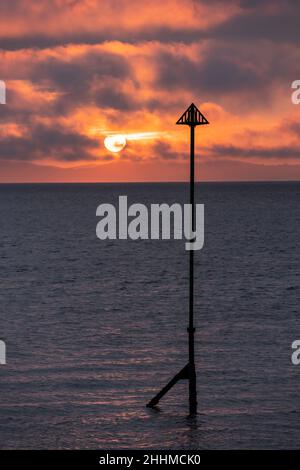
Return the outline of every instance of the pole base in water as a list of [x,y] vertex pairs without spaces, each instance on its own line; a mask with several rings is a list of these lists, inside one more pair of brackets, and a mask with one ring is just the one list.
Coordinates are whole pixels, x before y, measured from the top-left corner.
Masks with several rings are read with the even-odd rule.
[[196,378],[195,365],[188,363],[185,367],[170,380],[165,387],[162,388],[159,393],[152,398],[146,405],[149,408],[154,408],[159,402],[162,397],[180,380],[189,380],[189,405],[190,415],[195,415],[197,412],[196,386]]

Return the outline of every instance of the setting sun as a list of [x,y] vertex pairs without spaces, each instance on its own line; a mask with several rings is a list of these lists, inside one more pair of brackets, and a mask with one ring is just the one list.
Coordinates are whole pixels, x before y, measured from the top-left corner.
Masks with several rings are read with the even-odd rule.
[[126,137],[123,135],[108,135],[104,140],[104,144],[107,150],[114,153],[120,152],[126,145]]

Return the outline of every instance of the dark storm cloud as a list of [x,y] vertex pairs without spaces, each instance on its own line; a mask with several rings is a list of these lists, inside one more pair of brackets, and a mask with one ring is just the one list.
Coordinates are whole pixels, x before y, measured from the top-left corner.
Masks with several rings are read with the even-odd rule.
[[53,83],[57,88],[65,89],[71,87],[74,91],[81,90],[85,84],[89,82],[91,78],[100,80],[111,77],[115,77],[121,79],[127,78],[131,73],[131,69],[127,60],[119,54],[100,51],[90,51],[65,61],[63,57],[59,58],[53,57],[48,57],[33,65],[31,72],[31,81],[47,80]]
[[192,59],[187,55],[171,51],[158,52],[154,60],[154,65],[156,72],[156,87],[166,90],[179,90],[184,89],[200,96],[205,96],[206,100],[225,99],[228,94],[236,98],[242,96],[244,102],[239,102],[246,108],[247,94],[252,104],[263,105],[272,101],[273,97],[273,84],[286,88],[288,96],[290,84],[293,78],[297,76],[298,65],[300,61],[300,50],[296,47],[288,47],[278,44],[276,48],[268,44],[263,44],[259,47],[252,43],[242,45],[238,43],[220,43],[220,41],[212,41],[195,51]]
[[117,83],[114,87],[113,83],[112,85],[108,85],[99,89],[93,93],[93,99],[94,103],[99,107],[104,108],[109,108],[118,110],[123,111],[132,111],[140,108],[134,100],[132,96],[125,93],[119,90]]
[[[102,85],[107,84],[107,94],[103,98],[108,107],[111,99],[112,107],[116,107],[117,101],[117,95],[112,96],[112,90],[109,95],[109,88],[118,87],[118,82],[111,83],[114,79],[120,82],[130,77],[132,72],[127,60],[120,55],[101,51],[96,51],[83,54],[66,62],[61,58],[46,58],[33,66],[30,72],[30,77],[33,83],[40,84],[47,84],[51,90],[61,93],[60,97],[49,106],[49,112],[58,113],[66,112],[74,107],[84,104],[91,104],[95,101],[101,101],[96,86],[96,96],[93,96],[92,84],[98,83]],[[120,94],[119,98],[123,100],[120,103],[121,109],[124,105],[126,97]]]
[[[134,44],[146,41],[157,41],[163,43],[178,42],[189,43],[203,39],[254,40],[265,39],[275,42],[287,42],[295,44],[300,42],[299,25],[300,5],[299,0],[227,0],[225,5],[238,7],[237,13],[215,26],[203,27],[187,26],[183,23],[177,22],[173,24],[157,25],[149,17],[147,23],[141,24],[139,28],[126,27],[126,21],[119,27],[100,27],[94,28],[92,24],[90,28],[77,28],[72,31],[65,27],[60,31],[53,33],[46,28],[42,33],[39,31],[31,33],[29,29],[25,34],[5,35],[0,33],[0,49],[7,50],[14,50],[30,48],[41,49],[70,44],[98,44],[108,41],[123,41]],[[2,2],[0,8],[0,14],[9,18],[31,15],[31,11],[29,2],[19,1]],[[72,14],[72,8],[75,12],[80,2],[72,1],[63,3],[53,1],[51,13],[52,17],[57,16],[58,20]],[[47,15],[48,2],[41,2],[41,8],[34,13],[33,23],[43,21]],[[203,1],[191,1],[190,7],[185,4],[185,8],[192,8],[193,3],[195,16],[202,14],[197,12],[197,6],[207,4]],[[218,9],[224,8],[224,1],[212,0],[208,3]],[[117,16],[122,10],[122,6],[111,1],[112,10]],[[85,10],[88,12],[88,5]]]
[[209,155],[214,157],[243,158],[251,159],[256,158],[262,158],[267,160],[276,159],[286,160],[287,159],[300,160],[300,146],[279,146],[275,148],[259,147],[254,147],[246,148],[230,145],[215,145],[209,149]]
[[[61,58],[46,58],[32,67],[31,73],[31,79],[33,83],[44,83],[48,84],[49,88],[57,92],[62,92],[61,96],[49,107],[49,112],[58,113],[65,112],[81,104],[97,103],[96,104],[119,109],[129,108],[130,104],[130,99],[123,93],[115,91],[119,88],[122,81],[132,77],[133,72],[127,60],[119,54],[100,51],[90,51],[72,59],[66,62]],[[103,92],[99,91],[97,84],[103,88]]]
[[91,155],[90,151],[99,147],[99,141],[79,134],[66,129],[61,129],[53,127],[47,127],[40,125],[35,125],[29,131],[27,136],[23,137],[7,136],[0,139],[0,160],[7,160],[11,159],[16,160],[36,160],[45,158],[54,158],[58,161],[66,161],[68,162],[82,160],[82,159],[91,160],[95,158]]
[[193,90],[199,93],[204,92],[216,93],[231,92],[235,92],[246,89],[247,90],[259,87],[264,84],[264,77],[261,70],[251,66],[247,63],[239,62],[236,56],[232,56],[229,51],[224,51],[217,47],[209,49],[203,58],[198,61],[192,60],[185,56],[166,52],[158,55],[157,59],[157,86],[164,88],[184,88]]
[[171,145],[167,142],[162,140],[159,140],[152,145],[150,155],[151,153],[152,158],[156,158],[166,160],[177,160],[177,159],[185,157],[187,155],[182,155],[182,154],[174,150]]
[[[41,102],[39,113],[49,116],[53,116],[68,113],[78,106],[93,104],[104,107],[129,110],[135,107],[134,100],[124,92],[120,91],[122,84],[129,79],[135,83],[133,70],[127,59],[121,55],[100,50],[95,50],[72,56],[68,56],[67,60],[63,55],[59,56],[37,55],[29,56],[25,64],[21,61],[12,64],[9,70],[9,80],[30,80],[34,87],[42,92],[52,92],[56,94],[55,99],[48,102]],[[12,114],[17,122],[25,117],[37,111],[37,102],[30,103],[26,102],[21,106],[24,97],[16,85],[13,89],[10,89],[8,80],[7,98],[7,106],[1,109],[1,115],[8,118]],[[30,62],[30,67],[26,64]]]
[[273,42],[299,44],[300,40],[299,27],[300,3],[298,0],[283,1],[254,1],[250,0],[241,2],[241,6],[245,8],[241,13],[236,15],[220,24],[210,29],[209,34],[216,39],[245,40],[250,40],[265,39]]
[[0,50],[11,50],[11,51],[23,49],[41,49],[52,48],[58,46],[72,44],[78,44],[95,45],[104,43],[106,41],[122,41],[133,44],[139,43],[144,41],[177,42],[190,43],[207,37],[206,33],[202,31],[192,29],[186,29],[158,28],[154,27],[150,28],[145,27],[141,32],[120,32],[76,33],[52,36],[37,34],[33,35],[9,37],[0,35]]

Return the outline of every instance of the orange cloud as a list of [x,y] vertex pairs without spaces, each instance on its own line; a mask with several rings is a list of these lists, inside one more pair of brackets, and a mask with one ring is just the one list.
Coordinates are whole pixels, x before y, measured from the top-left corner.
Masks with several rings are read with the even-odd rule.
[[[204,1],[138,1],[102,2],[94,0],[70,1],[39,2],[13,0],[0,7],[0,19],[2,42],[1,78],[7,81],[7,105],[1,106],[0,155],[1,179],[7,181],[9,168],[12,181],[18,180],[18,167],[22,178],[48,180],[123,180],[181,180],[187,178],[186,161],[188,149],[188,130],[175,126],[176,119],[193,100],[212,124],[196,134],[203,177],[208,179],[245,178],[245,172],[249,171],[250,178],[260,179],[259,167],[263,176],[277,179],[281,170],[283,179],[300,177],[299,144],[300,109],[290,103],[290,83],[295,79],[300,58],[299,48],[291,40],[293,33],[293,10],[288,0],[284,6],[275,0],[272,5],[266,0],[249,6],[249,2],[229,0],[225,10],[220,0]],[[103,146],[103,139],[109,132],[140,136],[128,140],[128,144],[120,154],[113,155]],[[278,43],[275,25],[282,17],[290,19],[291,31],[279,30],[286,40]],[[255,14],[259,25],[271,20],[265,36],[252,26]]]

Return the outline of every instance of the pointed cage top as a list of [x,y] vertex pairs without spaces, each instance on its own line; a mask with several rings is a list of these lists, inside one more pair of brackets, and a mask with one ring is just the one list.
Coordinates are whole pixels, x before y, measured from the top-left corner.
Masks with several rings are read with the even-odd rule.
[[202,113],[200,112],[193,102],[189,107],[182,115],[175,124],[182,125],[196,126],[199,125],[209,124],[209,123]]

